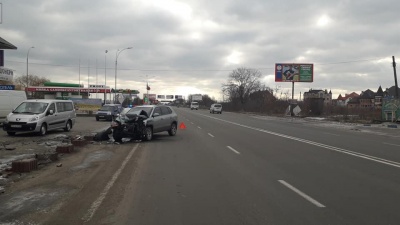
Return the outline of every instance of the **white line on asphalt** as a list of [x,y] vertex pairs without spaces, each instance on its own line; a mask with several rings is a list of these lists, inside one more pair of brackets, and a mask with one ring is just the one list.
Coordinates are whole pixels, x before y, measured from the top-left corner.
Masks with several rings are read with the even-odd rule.
[[239,152],[233,148],[229,146],[226,147],[235,153],[238,154],[240,154],[240,152]]
[[194,124],[192,121],[191,124]]
[[208,133],[208,135],[214,138],[214,136],[212,134]]
[[273,135],[289,139],[308,144],[316,146],[330,150],[342,153],[369,160],[388,165],[395,167],[400,168],[400,163],[398,162],[392,161],[377,157],[348,150],[316,142],[311,141],[304,139],[291,136],[274,132],[262,129],[249,126],[229,121],[209,116],[205,115],[202,115],[202,116],[221,121],[242,127],[254,130]]
[[400,147],[400,145],[389,143],[383,142],[383,144],[389,145],[396,146]]
[[131,151],[128,155],[123,162],[121,166],[112,177],[103,190],[98,198],[92,204],[90,208],[86,214],[82,219],[83,220],[86,222],[90,221],[93,216],[99,207],[113,185],[132,156],[138,147],[139,145],[138,143]]
[[198,129],[202,129],[202,128],[198,126]]
[[325,206],[314,199],[306,194],[302,192],[288,183],[283,180],[278,180],[279,182],[296,193],[318,207],[322,208],[326,207]]

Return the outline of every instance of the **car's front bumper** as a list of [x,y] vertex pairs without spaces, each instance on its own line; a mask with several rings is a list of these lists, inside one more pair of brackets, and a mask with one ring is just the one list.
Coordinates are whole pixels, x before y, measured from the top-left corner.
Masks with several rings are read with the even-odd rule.
[[7,122],[3,124],[3,130],[9,132],[31,132],[36,131],[37,123],[29,123],[11,122]]

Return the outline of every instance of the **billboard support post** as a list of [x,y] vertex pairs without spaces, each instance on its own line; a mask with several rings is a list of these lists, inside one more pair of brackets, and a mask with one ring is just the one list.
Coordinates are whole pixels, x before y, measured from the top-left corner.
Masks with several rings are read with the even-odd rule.
[[292,85],[292,101],[290,103],[290,114],[293,118],[294,114],[293,112],[294,104],[294,83],[295,83],[293,80]]

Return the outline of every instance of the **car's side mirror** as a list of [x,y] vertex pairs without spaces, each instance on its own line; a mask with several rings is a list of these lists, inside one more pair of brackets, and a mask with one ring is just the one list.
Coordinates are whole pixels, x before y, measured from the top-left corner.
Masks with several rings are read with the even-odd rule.
[[49,110],[49,112],[48,110],[46,115],[53,115],[54,113],[54,111],[53,110]]
[[160,116],[160,114],[158,113],[154,113],[153,116],[154,117]]

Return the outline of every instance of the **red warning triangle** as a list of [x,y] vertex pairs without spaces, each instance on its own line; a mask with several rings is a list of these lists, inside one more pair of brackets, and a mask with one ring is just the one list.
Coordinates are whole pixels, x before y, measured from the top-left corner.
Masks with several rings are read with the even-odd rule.
[[186,127],[184,123],[182,121],[179,127],[181,129],[186,129]]

